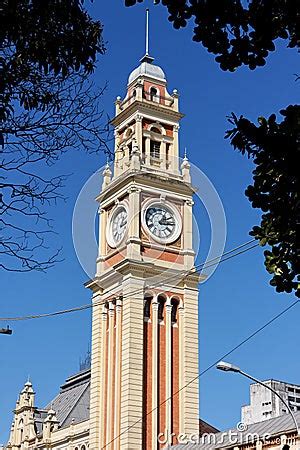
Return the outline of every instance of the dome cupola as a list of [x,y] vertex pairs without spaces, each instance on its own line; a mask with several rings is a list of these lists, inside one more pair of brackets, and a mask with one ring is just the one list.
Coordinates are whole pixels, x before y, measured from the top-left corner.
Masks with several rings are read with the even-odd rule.
[[153,64],[153,58],[146,54],[141,60],[141,64],[130,73],[128,80],[128,85],[129,85],[141,76],[145,76],[159,81],[166,82],[166,78],[164,73],[162,69],[158,66]]

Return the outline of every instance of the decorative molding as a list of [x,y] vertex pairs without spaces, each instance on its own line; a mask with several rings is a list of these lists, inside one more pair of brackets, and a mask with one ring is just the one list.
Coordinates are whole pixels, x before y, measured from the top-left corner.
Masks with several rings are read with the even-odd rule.
[[127,191],[128,194],[137,192],[137,193],[141,192],[141,188],[139,188],[135,186],[131,186]]
[[188,200],[185,200],[185,204],[188,206],[192,206],[196,203],[192,200],[190,199],[186,199]]

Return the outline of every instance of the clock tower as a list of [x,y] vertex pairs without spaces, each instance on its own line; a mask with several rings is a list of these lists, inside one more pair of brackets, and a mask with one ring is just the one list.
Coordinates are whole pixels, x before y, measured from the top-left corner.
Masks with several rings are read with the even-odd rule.
[[198,291],[199,275],[194,269],[193,232],[192,227],[193,189],[191,183],[189,162],[186,157],[179,163],[178,123],[183,116],[179,110],[177,89],[169,95],[165,74],[159,66],[153,64],[153,58],[146,53],[139,65],[129,76],[126,97],[115,100],[116,112],[112,123],[115,129],[115,154],[113,172],[107,164],[103,174],[102,189],[97,199],[99,203],[99,251],[95,278],[87,283],[93,294],[91,391],[90,416],[90,449],[155,450],[177,443],[179,434],[199,435],[199,406],[198,379],[194,380],[198,375]]

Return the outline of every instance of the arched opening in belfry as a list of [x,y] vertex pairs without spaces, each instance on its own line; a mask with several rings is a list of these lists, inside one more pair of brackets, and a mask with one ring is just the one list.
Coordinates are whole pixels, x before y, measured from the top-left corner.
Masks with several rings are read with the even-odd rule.
[[19,432],[19,440],[21,444],[23,442],[24,428],[24,423],[22,418],[19,422],[18,426]]
[[153,126],[151,128],[151,132],[158,133],[156,134],[161,134],[161,130],[157,127]]
[[159,102],[159,96],[158,91],[155,87],[151,87],[150,90],[150,100],[152,101]]
[[144,318],[146,319],[150,319],[151,315],[151,307],[153,296],[150,294],[145,294],[144,301]]
[[160,151],[161,143],[158,141],[151,140],[150,143],[150,155],[152,158],[159,159],[160,157]]
[[158,304],[158,320],[163,321],[164,319],[164,309],[166,301],[166,299],[164,295],[160,294],[157,298]]
[[173,324],[177,322],[177,315],[179,303],[179,300],[176,298],[172,298],[171,301],[171,308],[172,306],[171,313],[171,321]]

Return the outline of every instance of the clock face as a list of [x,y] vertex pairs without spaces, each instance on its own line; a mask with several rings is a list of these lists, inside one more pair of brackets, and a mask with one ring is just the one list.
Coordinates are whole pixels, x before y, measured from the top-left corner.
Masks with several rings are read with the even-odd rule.
[[145,214],[145,223],[153,238],[161,242],[168,242],[176,240],[180,232],[179,222],[177,215],[172,208],[168,207],[163,204],[153,204],[146,209]]
[[115,247],[120,244],[124,237],[126,232],[128,220],[128,214],[127,209],[123,206],[118,206],[112,214],[111,218],[108,225],[108,234],[107,236],[109,245]]

